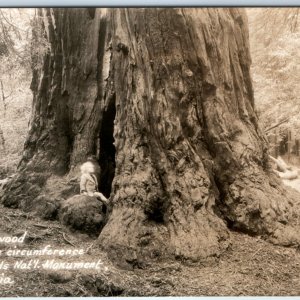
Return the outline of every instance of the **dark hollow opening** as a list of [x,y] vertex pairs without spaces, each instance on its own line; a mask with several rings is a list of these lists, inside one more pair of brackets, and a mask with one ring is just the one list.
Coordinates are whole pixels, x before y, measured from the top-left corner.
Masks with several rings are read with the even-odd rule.
[[164,216],[163,212],[162,212],[160,207],[156,207],[154,210],[146,213],[147,216],[149,221],[152,221],[159,224],[163,224],[164,222]]
[[116,150],[114,144],[114,136],[113,138],[114,130],[114,121],[116,113],[115,98],[113,97],[110,102],[107,108],[103,113],[102,121],[101,125],[100,134],[100,145],[99,162],[101,170],[99,189],[107,198],[110,196],[112,186],[112,182],[115,174],[115,156]]
[[146,207],[144,211],[147,217],[148,221],[152,221],[158,224],[163,224],[164,222],[164,217],[166,209],[163,199],[157,198],[156,201],[151,202],[148,207]]

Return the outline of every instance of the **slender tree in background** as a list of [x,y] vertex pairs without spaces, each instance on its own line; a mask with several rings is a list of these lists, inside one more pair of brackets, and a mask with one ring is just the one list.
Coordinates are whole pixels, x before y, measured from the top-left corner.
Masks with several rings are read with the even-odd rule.
[[2,200],[6,206],[34,209],[40,194],[63,195],[66,187],[58,183],[73,177],[88,153],[98,153],[101,166],[110,161],[114,167],[114,177],[110,176],[102,184],[113,203],[112,213],[99,238],[99,244],[113,256],[130,260],[140,256],[172,256],[196,259],[218,254],[227,247],[229,240],[228,227],[254,234],[264,234],[274,242],[287,245],[299,243],[297,228],[293,227],[292,202],[269,168],[266,140],[258,125],[250,73],[250,61],[247,17],[242,9],[155,9],[48,9],[38,10],[51,49],[43,56],[43,66],[33,72],[32,88],[34,96],[30,128],[18,174],[7,188]]
[[[266,133],[273,134],[279,125],[281,129],[293,130],[297,138],[300,137],[299,133],[300,125],[299,121],[300,105],[300,100],[299,96],[300,92],[298,81],[300,69],[299,63],[300,57],[299,49],[300,45],[300,9],[295,7],[291,8],[250,8],[246,10],[249,16],[250,39],[252,62],[252,70],[255,94],[256,103],[262,125],[266,129]],[[272,128],[275,130],[268,130]]]
[[4,178],[9,175],[15,172],[22,153],[23,146],[28,129],[27,127],[31,109],[32,94],[29,88],[31,77],[31,53],[30,49],[31,37],[31,26],[30,22],[34,13],[34,9],[5,9],[1,8],[0,11],[0,121],[2,134],[0,136],[0,179]]

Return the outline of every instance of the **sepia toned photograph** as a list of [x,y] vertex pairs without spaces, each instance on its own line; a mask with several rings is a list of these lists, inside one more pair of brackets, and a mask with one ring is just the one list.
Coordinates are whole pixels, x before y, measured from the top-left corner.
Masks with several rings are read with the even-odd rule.
[[49,8],[0,8],[0,297],[30,297],[229,296],[300,296],[300,82],[300,7],[233,7]]

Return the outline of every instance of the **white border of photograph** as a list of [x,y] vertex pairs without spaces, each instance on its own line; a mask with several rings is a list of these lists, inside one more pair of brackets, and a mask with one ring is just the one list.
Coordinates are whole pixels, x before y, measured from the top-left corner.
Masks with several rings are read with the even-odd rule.
[[228,0],[145,0],[141,1],[135,0],[67,0],[28,0],[24,1],[20,0],[2,0],[0,3],[0,7],[41,7],[50,6],[52,7],[56,6],[65,7],[85,7],[89,6],[106,7],[150,6],[158,7],[167,6],[175,7],[178,6],[244,6],[300,6],[300,0],[289,0],[285,1],[281,0],[240,0],[236,1]]

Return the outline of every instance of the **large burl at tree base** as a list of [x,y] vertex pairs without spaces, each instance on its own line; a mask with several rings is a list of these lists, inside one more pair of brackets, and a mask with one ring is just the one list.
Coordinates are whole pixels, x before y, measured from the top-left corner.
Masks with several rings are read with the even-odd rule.
[[283,187],[270,168],[266,140],[258,124],[251,81],[247,17],[242,9],[228,8],[198,8],[62,9],[38,9],[45,35],[51,48],[41,57],[32,59],[42,61],[41,67],[33,72],[32,88],[34,96],[30,128],[18,174],[6,189],[2,202],[7,206],[34,209],[33,200],[41,193],[55,198],[73,194],[66,187],[68,180],[79,174],[78,169],[88,153],[97,153],[103,171],[110,162],[114,169],[102,177],[101,189],[111,200],[113,207],[110,216],[99,237],[99,246],[108,251],[112,258],[134,260],[140,257],[172,257],[195,260],[222,253],[230,241],[230,228],[255,235],[263,235],[275,243],[286,245],[297,245],[300,240],[293,211],[294,199]]

